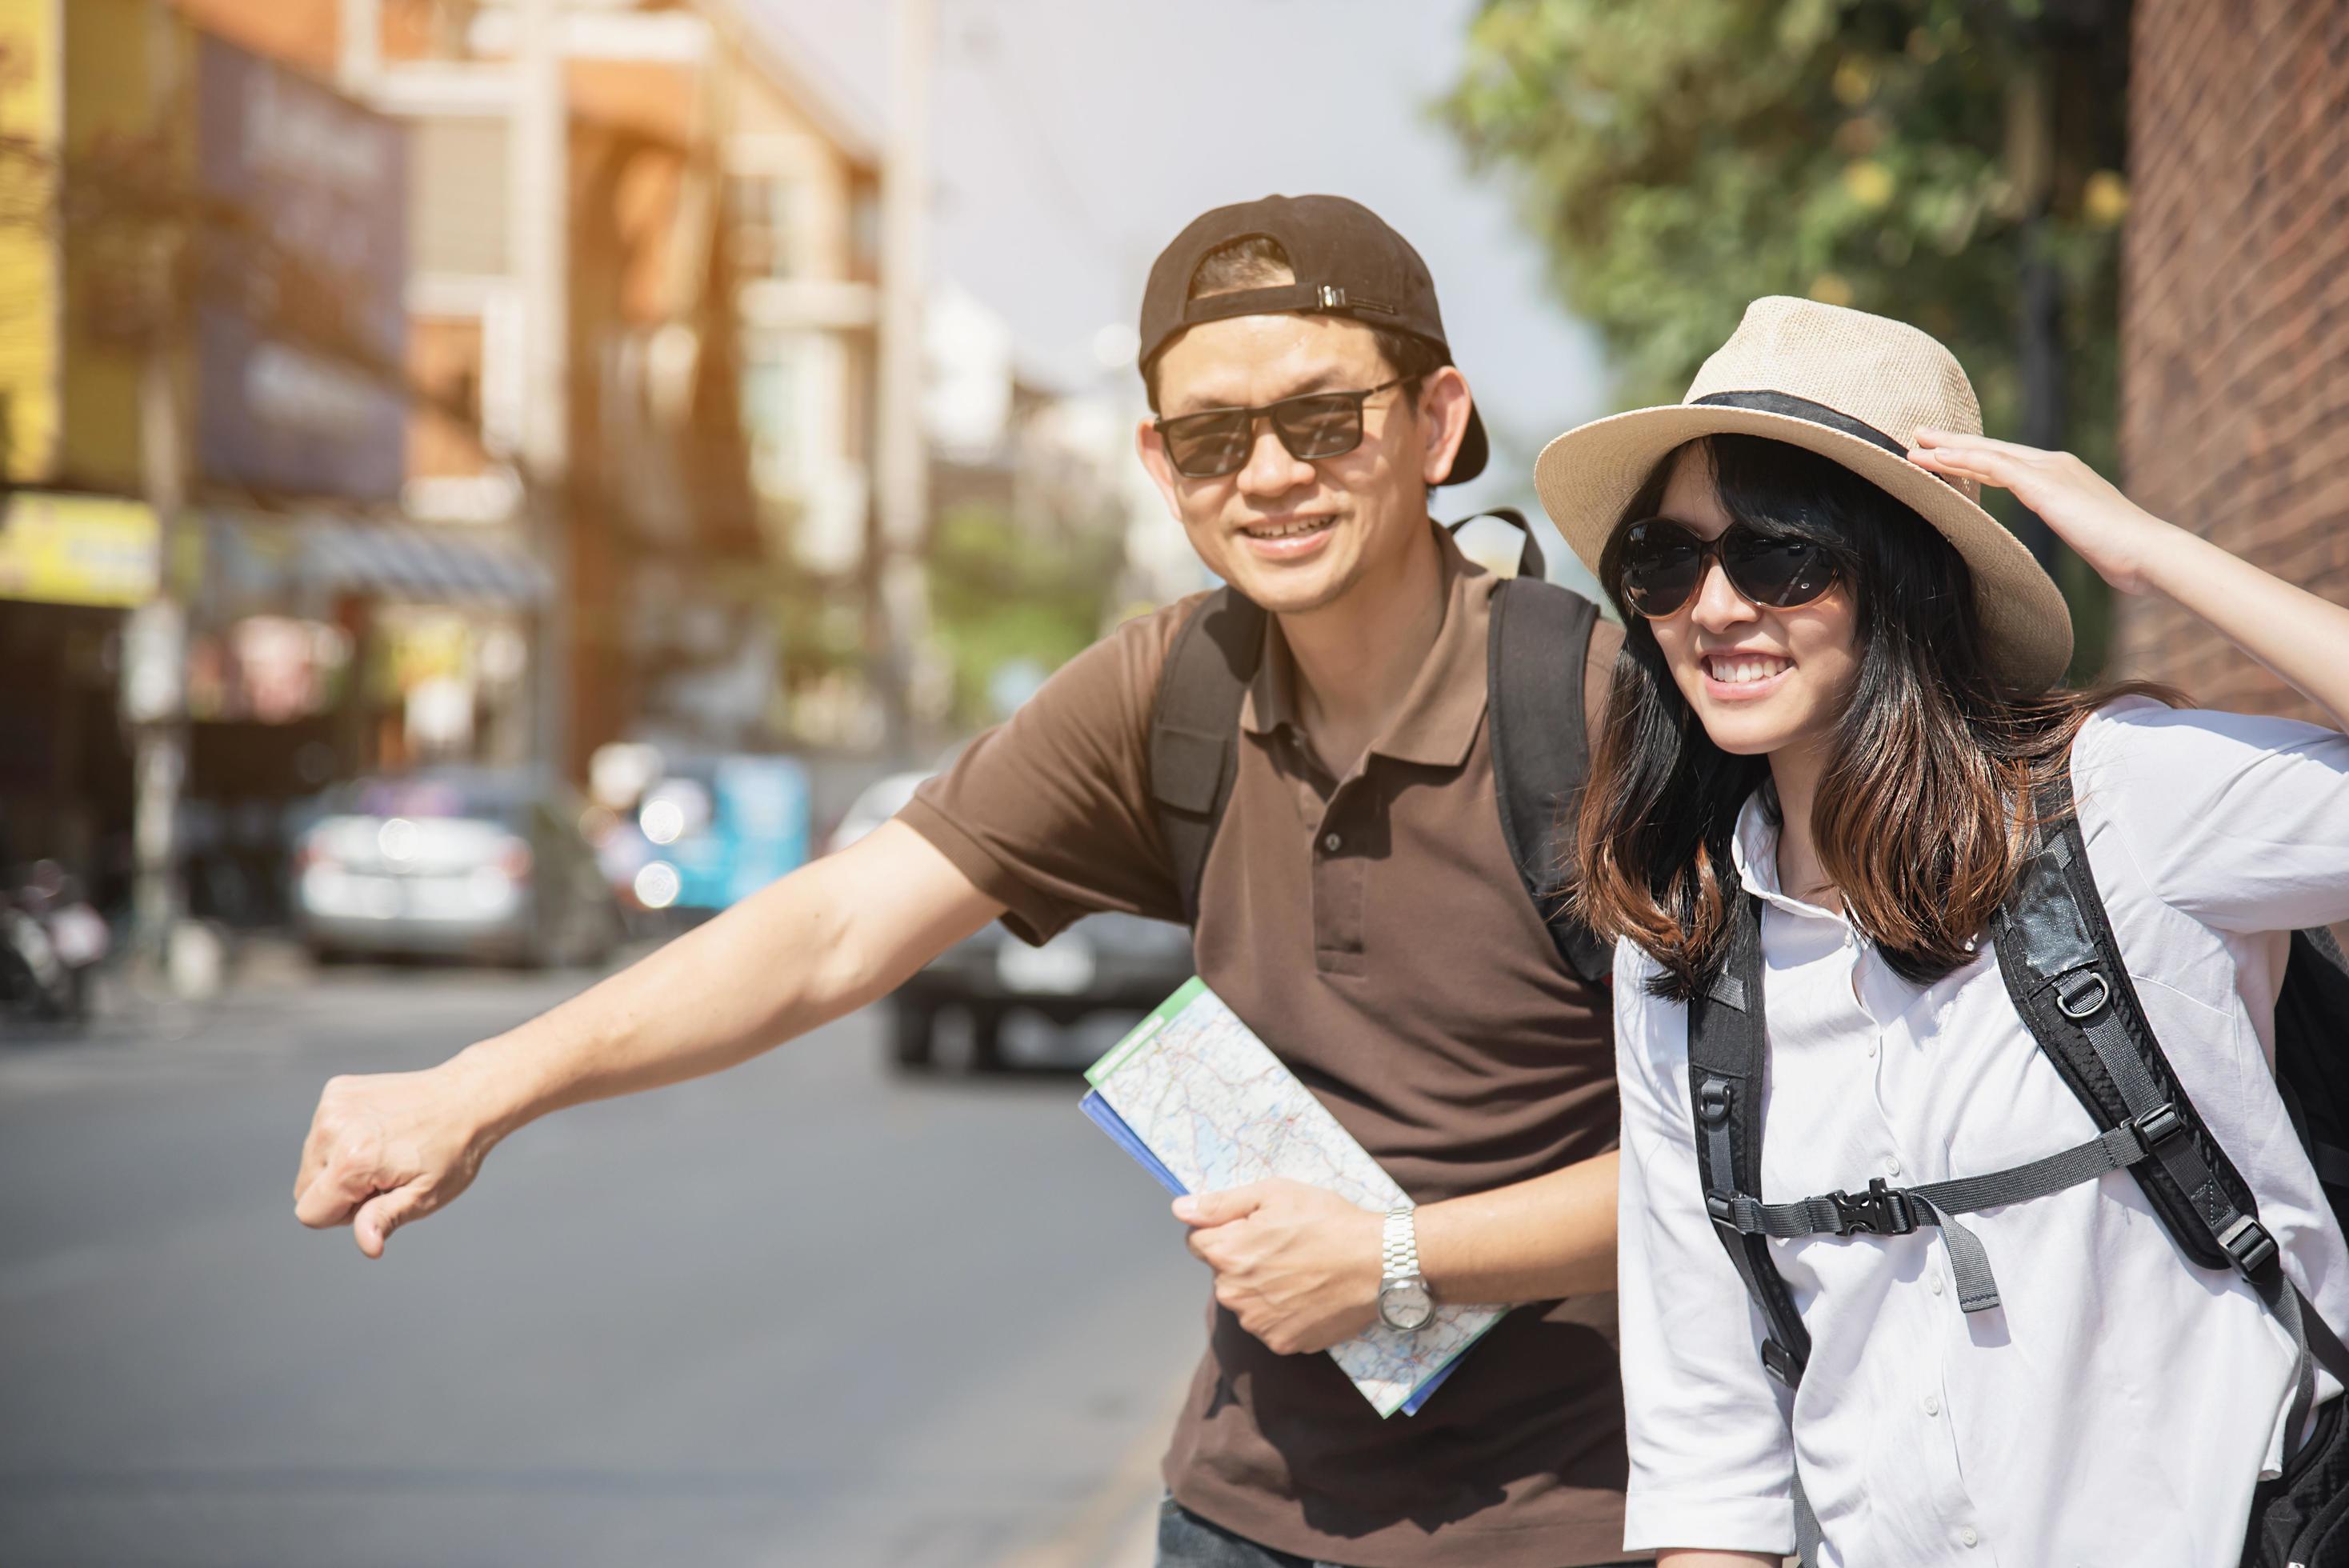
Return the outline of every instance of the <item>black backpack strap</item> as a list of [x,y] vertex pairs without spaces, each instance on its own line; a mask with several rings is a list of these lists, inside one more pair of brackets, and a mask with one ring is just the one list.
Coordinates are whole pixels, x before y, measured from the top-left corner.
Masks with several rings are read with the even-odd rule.
[[1840,1190],[1792,1202],[1766,1202],[1743,1193],[1715,1211],[1716,1222],[1751,1237],[1791,1238],[1858,1233],[1902,1236],[1928,1224],[1940,1227],[1950,1252],[1960,1306],[1968,1314],[2000,1306],[2000,1293],[1985,1248],[1955,1216],[2044,1197],[2116,1170],[2131,1169],[2153,1158],[2159,1139],[2181,1135],[2176,1118],[2164,1108],[2147,1122],[2127,1122],[2085,1142],[2023,1165],[1980,1175],[1894,1189],[1878,1177],[1858,1194]]
[[1707,1210],[1730,1256],[1764,1322],[1761,1357],[1767,1371],[1792,1388],[1799,1381],[1811,1347],[1808,1336],[1770,1253],[1767,1235],[1741,1229],[1737,1222],[1741,1205],[1759,1202],[1762,1124],[1760,1107],[1768,1052],[1764,1007],[1758,901],[1744,894],[1731,872],[1725,893],[1731,912],[1727,954],[1721,975],[1688,1006],[1688,1044],[1696,1148]]
[[1612,948],[1567,913],[1572,866],[1572,819],[1589,765],[1583,680],[1589,640],[1598,618],[1597,606],[1579,595],[1535,577],[1521,576],[1497,583],[1491,603],[1488,660],[1488,713],[1497,807],[1505,837],[1520,877],[1568,968],[1587,984],[1604,984],[1611,975]]
[[1196,923],[1203,867],[1233,789],[1237,769],[1238,723],[1246,694],[1260,660],[1268,618],[1259,607],[1226,586],[1210,594],[1177,634],[1161,676],[1149,728],[1148,757],[1153,803],[1188,923]]
[[1493,508],[1444,525],[1455,537],[1462,528],[1481,518],[1493,517],[1512,525],[1522,535],[1517,580],[1543,580],[1547,573],[1546,558],[1523,511],[1516,508],[1505,506]]
[[2011,896],[1992,919],[1991,934],[2007,990],[2034,1037],[2102,1130],[2132,1121],[2162,1132],[2154,1144],[2155,1159],[2132,1168],[2154,1210],[2178,1245],[2200,1266],[2256,1275],[2272,1264],[2277,1253],[2247,1186],[2178,1084],[2126,970],[2090,869],[2067,779],[2058,776],[2035,802],[2045,828]]
[[[1764,1365],[1790,1386],[1799,1379],[1809,1342],[1767,1248],[1770,1238],[1908,1233],[1927,1223],[1941,1228],[1966,1312],[2000,1303],[1985,1250],[1953,1216],[2032,1200],[2125,1168],[2137,1179],[2170,1234],[2194,1262],[2240,1272],[2291,1337],[2298,1354],[2289,1430],[2297,1439],[2313,1398],[2313,1362],[2349,1385],[2349,1350],[2282,1270],[2278,1247],[2258,1219],[2254,1198],[2177,1082],[2135,993],[2092,876],[2066,777],[2041,795],[2042,842],[1992,923],[1992,940],[2010,995],[2038,1043],[2102,1130],[2098,1138],[2017,1168],[1898,1190],[1877,1179],[1860,1194],[1838,1191],[1782,1203],[1761,1202],[1759,1095],[1766,1062],[1757,903],[1736,895],[1723,975],[1688,1007],[1690,1068],[1699,1165],[1709,1213],[1764,1322]],[[2349,997],[2349,972],[2320,936],[2296,933],[2293,957],[2323,967],[2333,998]]]
[[[2300,1138],[2321,1181],[2328,1187],[2349,1189],[2349,961],[2330,932],[2320,927],[2292,933],[2284,981],[2277,1001],[2274,1035],[2276,1076]],[[2349,1204],[2340,1194],[2327,1193],[2336,1212],[2349,1212]]]
[[2132,1123],[2143,1132],[2150,1155],[2128,1167],[2172,1239],[2197,1264],[2241,1274],[2299,1346],[2301,1363],[2292,1429],[2296,1439],[2313,1393],[2312,1357],[2349,1384],[2349,1351],[2282,1273],[2278,1247],[2257,1216],[2256,1200],[2176,1078],[2137,998],[2093,877],[2067,773],[2056,776],[2034,801],[2043,828],[2038,847],[1992,924],[1992,942],[2009,995],[2043,1050],[2102,1130]]

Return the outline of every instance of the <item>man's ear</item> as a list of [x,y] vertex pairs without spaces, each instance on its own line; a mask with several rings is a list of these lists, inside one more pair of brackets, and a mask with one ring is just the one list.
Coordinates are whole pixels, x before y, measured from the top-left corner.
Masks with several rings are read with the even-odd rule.
[[1432,487],[1446,480],[1467,430],[1473,399],[1466,380],[1455,366],[1444,366],[1429,374],[1422,383],[1416,405],[1424,440],[1422,480]]
[[1165,502],[1170,517],[1180,523],[1184,520],[1177,501],[1176,479],[1164,449],[1164,440],[1152,419],[1138,421],[1136,431],[1137,454]]

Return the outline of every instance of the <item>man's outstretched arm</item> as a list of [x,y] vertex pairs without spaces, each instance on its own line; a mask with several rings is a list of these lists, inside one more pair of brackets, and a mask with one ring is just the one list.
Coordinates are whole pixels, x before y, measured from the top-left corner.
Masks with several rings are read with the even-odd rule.
[[420,1072],[336,1078],[326,1085],[301,1159],[295,1191],[296,1218],[317,1229],[350,1224],[362,1253],[378,1258],[393,1228],[437,1211],[462,1192],[496,1143],[531,1120],[568,1106],[659,1087],[726,1068],[884,995],[938,953],[982,926],[1003,910],[915,830],[893,820],[844,851],[810,864],[545,1014]]

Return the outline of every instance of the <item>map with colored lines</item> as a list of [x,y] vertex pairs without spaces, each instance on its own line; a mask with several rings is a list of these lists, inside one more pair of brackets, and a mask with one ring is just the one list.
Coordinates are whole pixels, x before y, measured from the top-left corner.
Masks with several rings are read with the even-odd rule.
[[[1202,981],[1195,979],[1180,989],[1090,1069],[1085,1111],[1171,1190],[1180,1192],[1215,1191],[1277,1176],[1330,1190],[1357,1206],[1382,1213],[1408,1198],[1314,1096]],[[1462,1353],[1504,1314],[1498,1307],[1441,1305],[1433,1323],[1413,1334],[1377,1326],[1329,1352],[1381,1416],[1414,1413]]]

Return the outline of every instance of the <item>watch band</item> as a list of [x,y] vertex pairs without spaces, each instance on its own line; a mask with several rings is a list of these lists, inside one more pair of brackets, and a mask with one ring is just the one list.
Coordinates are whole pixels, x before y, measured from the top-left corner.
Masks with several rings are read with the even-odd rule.
[[1416,1246],[1414,1209],[1407,1204],[1390,1210],[1385,1216],[1382,1236],[1381,1273],[1383,1280],[1419,1280],[1422,1276]]

